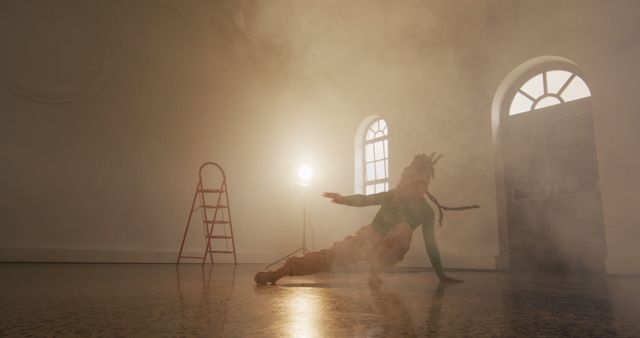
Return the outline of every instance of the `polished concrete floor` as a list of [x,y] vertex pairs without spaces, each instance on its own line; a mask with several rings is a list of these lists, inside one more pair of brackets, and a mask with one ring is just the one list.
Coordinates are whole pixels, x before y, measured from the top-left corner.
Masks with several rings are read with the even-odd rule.
[[348,272],[282,279],[277,286],[256,286],[251,278],[261,265],[214,265],[92,264],[0,264],[0,337],[46,336],[111,337],[183,336],[222,337],[563,337],[640,337],[640,277],[613,276],[597,278],[527,275],[486,272],[450,272],[452,276],[464,279],[465,284],[440,285],[431,271],[401,269],[383,275],[385,283],[378,289],[369,288],[364,273]]

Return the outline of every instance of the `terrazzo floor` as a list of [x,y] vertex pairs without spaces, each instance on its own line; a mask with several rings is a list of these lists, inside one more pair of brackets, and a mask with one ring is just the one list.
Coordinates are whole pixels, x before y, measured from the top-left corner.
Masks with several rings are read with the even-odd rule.
[[401,269],[382,275],[385,282],[379,289],[369,288],[365,273],[347,272],[282,279],[277,286],[256,286],[251,278],[261,265],[141,264],[28,264],[0,263],[0,337],[54,336],[69,337],[262,337],[640,337],[640,276],[612,276],[589,279],[554,275],[523,275],[488,272],[450,272],[452,276],[466,280],[463,284],[440,285],[431,271],[420,269]]

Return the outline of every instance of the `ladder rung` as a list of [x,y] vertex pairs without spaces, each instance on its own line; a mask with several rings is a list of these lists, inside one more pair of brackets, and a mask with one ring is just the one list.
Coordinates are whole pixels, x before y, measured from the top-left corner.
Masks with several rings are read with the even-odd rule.
[[234,251],[210,251],[208,252],[217,253],[234,253]]
[[231,222],[227,221],[212,221],[207,220],[203,221],[204,223],[211,224],[228,224]]
[[218,189],[199,189],[198,192],[205,193],[219,193],[224,192],[224,190]]
[[204,257],[188,256],[180,256],[180,258],[184,258],[197,259],[203,259]]
[[214,206],[216,205],[203,205],[202,207],[211,209],[222,208],[228,208],[228,206],[224,205]]
[[218,239],[229,239],[233,237],[229,236],[222,236],[217,235],[213,236],[206,236],[207,238]]

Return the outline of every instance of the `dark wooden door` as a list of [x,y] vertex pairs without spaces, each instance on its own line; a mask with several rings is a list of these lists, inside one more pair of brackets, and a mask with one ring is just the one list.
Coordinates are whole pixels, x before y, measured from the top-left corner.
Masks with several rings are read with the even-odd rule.
[[510,265],[511,271],[531,271],[581,273],[599,273],[605,271],[604,260],[606,253],[605,239],[592,115],[588,98],[512,116],[505,117],[504,140],[505,177]]

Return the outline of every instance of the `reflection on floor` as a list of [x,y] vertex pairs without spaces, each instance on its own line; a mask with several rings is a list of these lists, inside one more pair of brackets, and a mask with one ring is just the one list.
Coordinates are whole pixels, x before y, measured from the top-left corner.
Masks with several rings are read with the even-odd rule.
[[262,267],[258,265],[202,265],[92,264],[0,264],[0,337],[38,336],[128,336],[299,337],[414,337],[640,337],[640,276],[590,278],[520,275],[485,272],[455,272],[450,275],[466,280],[463,284],[442,286],[430,271],[402,269],[384,275],[385,284],[377,290],[369,288],[364,273],[340,273],[282,279],[278,286],[255,286],[252,280],[253,274]]

